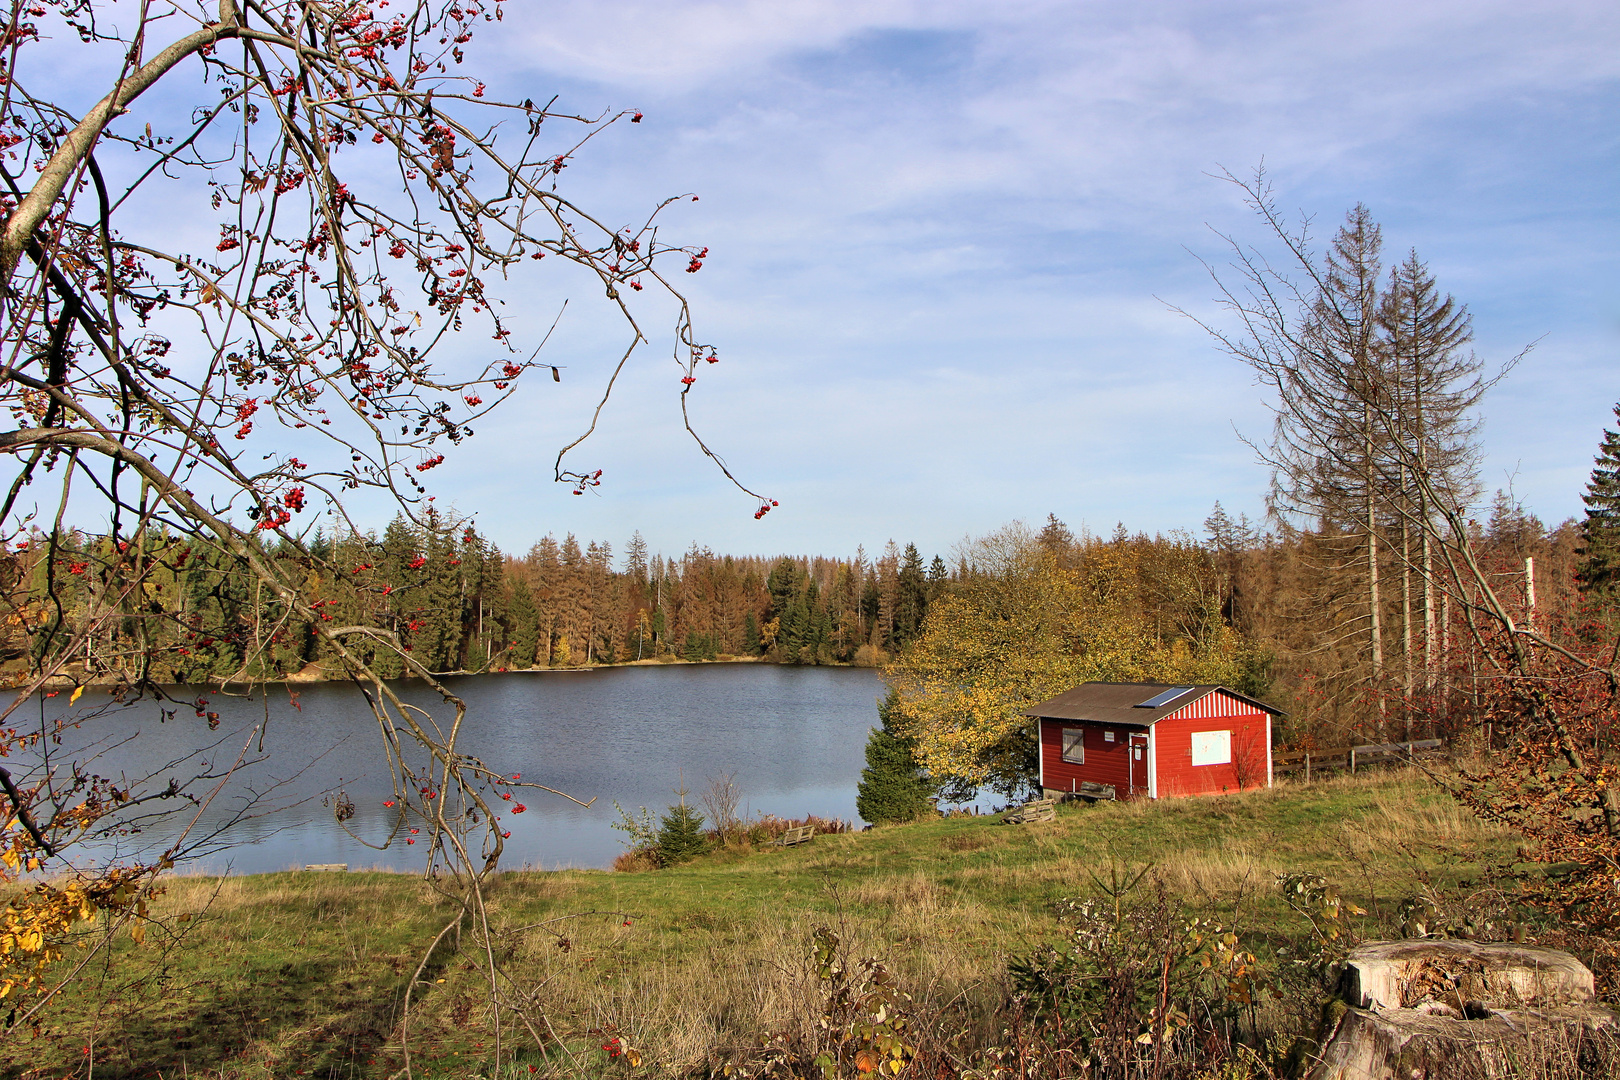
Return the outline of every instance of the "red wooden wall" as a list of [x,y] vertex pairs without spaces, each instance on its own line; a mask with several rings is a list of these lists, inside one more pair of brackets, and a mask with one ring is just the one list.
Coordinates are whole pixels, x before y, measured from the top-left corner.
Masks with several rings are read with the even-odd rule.
[[[1179,712],[1162,718],[1153,727],[1158,798],[1253,789],[1268,786],[1268,761],[1267,714],[1258,711],[1212,716],[1207,714],[1221,708],[1211,709],[1205,700],[1184,709],[1205,715],[1184,716]],[[1192,766],[1192,733],[1231,730],[1231,763]],[[1220,705],[1237,705],[1246,710],[1253,708],[1226,698]]]
[[[1044,788],[1068,792],[1075,789],[1082,780],[1115,785],[1119,799],[1126,799],[1129,794],[1130,780],[1129,775],[1128,740],[1130,731],[1143,729],[1111,728],[1082,721],[1069,721],[1043,718],[1041,722],[1040,745]],[[1062,760],[1062,732],[1066,727],[1084,730],[1085,764],[1077,765]],[[1106,742],[1104,732],[1112,730],[1115,734],[1115,742]]]

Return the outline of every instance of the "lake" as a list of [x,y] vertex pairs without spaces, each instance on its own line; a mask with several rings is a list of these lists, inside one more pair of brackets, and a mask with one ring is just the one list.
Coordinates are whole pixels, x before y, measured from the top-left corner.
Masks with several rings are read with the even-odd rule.
[[[503,868],[607,867],[623,848],[614,804],[665,810],[683,779],[695,806],[708,778],[734,771],[747,814],[855,818],[854,796],[882,684],[872,669],[713,663],[468,676],[446,680],[469,708],[458,748],[507,773],[596,802],[588,809],[540,791],[522,792],[528,813],[511,821]],[[83,760],[99,749],[91,770],[103,776],[191,777],[199,760],[221,771],[236,759],[257,722],[269,715],[264,760],[242,767],[202,814],[192,837],[240,812],[252,794],[278,810],[234,823],[231,843],[186,865],[209,872],[258,873],[324,862],[412,871],[424,865],[420,846],[374,850],[348,836],[323,801],[342,790],[356,807],[348,827],[360,836],[380,842],[392,817],[382,803],[393,795],[377,724],[357,690],[346,683],[297,686],[298,708],[279,684],[249,699],[196,689],[171,691],[182,700],[202,695],[221,720],[215,732],[187,706],[166,718],[152,701],[117,707],[67,734],[53,756]],[[165,820],[109,846],[81,850],[81,857],[148,856],[172,843],[175,825]],[[70,713],[65,693],[42,703],[37,717],[15,713],[9,722],[21,728]],[[73,713],[108,704],[87,690]],[[427,706],[431,701],[418,684],[406,696]]]

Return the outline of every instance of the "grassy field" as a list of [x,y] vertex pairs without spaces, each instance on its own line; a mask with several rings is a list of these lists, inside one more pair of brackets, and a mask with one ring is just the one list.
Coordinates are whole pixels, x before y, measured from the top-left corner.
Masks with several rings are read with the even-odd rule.
[[[805,959],[812,929],[831,925],[858,954],[884,956],[920,1006],[958,1005],[961,1016],[1002,994],[1007,957],[1055,936],[1054,901],[1096,892],[1091,875],[1115,864],[1152,865],[1170,891],[1191,908],[1217,915],[1263,957],[1305,941],[1308,927],[1282,900],[1274,882],[1280,872],[1320,872],[1368,910],[1367,933],[1391,932],[1399,903],[1425,883],[1454,886],[1481,855],[1511,855],[1514,838],[1486,829],[1418,775],[1391,772],[1214,798],[1061,809],[1055,823],[1006,827],[993,818],[961,817],[840,835],[785,850],[726,850],[679,868],[645,873],[561,872],[502,874],[488,895],[491,932],[507,972],[501,992],[536,1004],[552,1024],[545,1055],[522,1030],[502,1033],[526,1048],[499,1072],[504,1077],[556,1071],[590,1074],[629,1068],[601,1051],[615,1037],[645,1057],[639,1071],[686,1071],[720,1048],[751,1043],[817,1013]],[[399,1023],[404,988],[456,905],[432,883],[405,874],[308,874],[172,878],[155,914],[165,921],[139,946],[121,938],[113,961],[85,974],[34,1035],[15,1031],[0,1046],[0,1077],[384,1077],[400,1069]],[[489,1076],[494,1043],[483,957],[470,928],[432,953],[413,1006],[411,1048],[418,1077]]]

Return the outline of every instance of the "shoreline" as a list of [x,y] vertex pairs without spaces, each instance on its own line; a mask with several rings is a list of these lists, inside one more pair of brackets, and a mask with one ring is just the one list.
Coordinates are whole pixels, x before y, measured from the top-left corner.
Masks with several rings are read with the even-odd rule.
[[[647,659],[573,666],[489,669],[479,671],[463,670],[433,674],[438,679],[459,678],[488,675],[541,675],[555,673],[577,673],[633,667],[663,667],[738,664],[774,664],[785,667],[802,666],[859,668],[863,665],[844,663],[809,665],[785,664],[760,657],[729,656],[712,660],[689,660],[677,658]],[[256,686],[283,685],[298,686],[340,684],[351,681],[343,678],[329,678],[320,664],[312,663],[299,671],[278,676],[221,680],[215,677],[192,683],[157,681],[159,686]],[[46,691],[83,688],[102,690],[130,684],[117,679],[101,678],[79,681],[67,675],[56,675],[42,683],[40,689]],[[421,676],[405,675],[394,681],[421,681]],[[866,670],[881,670],[873,666]]]

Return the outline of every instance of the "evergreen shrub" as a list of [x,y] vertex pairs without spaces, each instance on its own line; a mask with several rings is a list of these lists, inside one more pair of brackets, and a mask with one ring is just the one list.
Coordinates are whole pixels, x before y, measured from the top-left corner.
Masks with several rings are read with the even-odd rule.
[[893,689],[879,707],[881,728],[872,728],[866,749],[866,761],[857,790],[856,808],[861,817],[871,825],[913,821],[930,813],[933,809],[930,799],[937,793],[937,785],[922,771],[915,759],[913,741],[896,734],[892,722],[899,695]]

